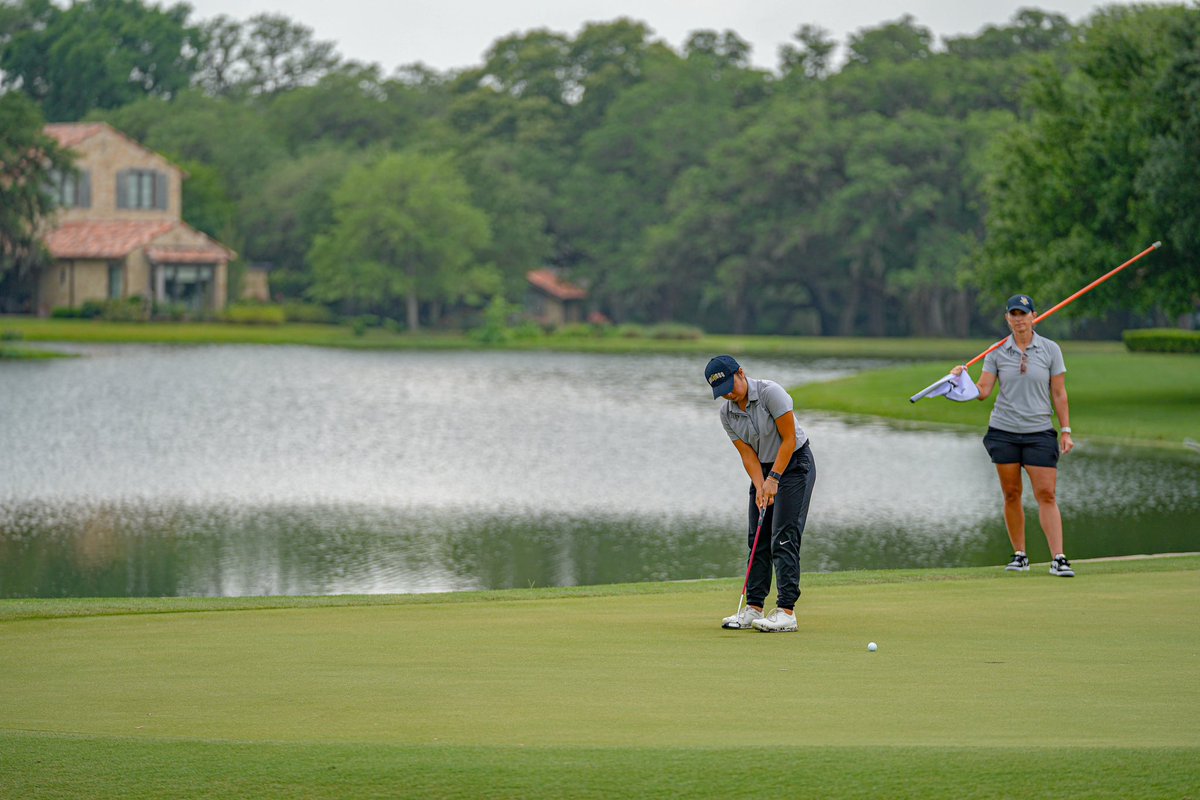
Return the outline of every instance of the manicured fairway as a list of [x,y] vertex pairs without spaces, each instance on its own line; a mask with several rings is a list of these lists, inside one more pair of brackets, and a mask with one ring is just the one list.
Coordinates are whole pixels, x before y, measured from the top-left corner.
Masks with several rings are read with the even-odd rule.
[[[1181,449],[1186,439],[1200,439],[1200,358],[1190,354],[1124,353],[1093,353],[1073,342],[1062,345],[1068,368],[1067,382],[1072,424],[1077,442],[1120,441],[1164,445]],[[996,395],[983,402],[954,403],[939,397],[911,403],[908,398],[948,372],[953,362],[931,362],[866,371],[848,378],[798,387],[791,392],[800,411],[813,409],[874,416],[906,421],[971,426],[983,435]],[[981,366],[971,367],[972,378],[979,379]]]
[[168,613],[171,600],[145,604],[156,612],[89,616],[86,604],[39,603],[0,603],[0,797],[268,796],[309,797],[366,796],[467,797],[725,796],[784,791],[801,796],[932,796],[1195,797],[1200,790],[1200,557],[1081,564],[1077,579],[1005,574],[998,569],[850,573],[807,578],[799,635],[721,631],[716,622],[735,605],[740,581],[711,581],[576,595],[569,590],[412,598],[324,607],[282,599],[283,608],[237,610],[240,601],[212,601],[213,609]]

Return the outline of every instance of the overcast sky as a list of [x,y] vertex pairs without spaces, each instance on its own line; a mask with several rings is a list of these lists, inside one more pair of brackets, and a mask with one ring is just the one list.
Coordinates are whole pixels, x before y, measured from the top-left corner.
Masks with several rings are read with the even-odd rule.
[[776,68],[778,46],[788,42],[799,26],[808,22],[826,28],[840,44],[854,31],[897,19],[908,12],[937,36],[974,34],[987,25],[1006,23],[1019,8],[1031,6],[1064,15],[1076,23],[1104,4],[1085,0],[1054,0],[1053,4],[1034,4],[1012,0],[908,0],[902,3],[873,0],[827,0],[819,3],[800,0],[576,0],[440,0],[425,2],[397,0],[188,0],[194,9],[193,20],[205,20],[222,14],[242,21],[258,13],[280,13],[313,29],[318,40],[334,41],[342,58],[380,64],[388,74],[396,67],[420,61],[439,71],[482,64],[483,54],[495,40],[514,32],[545,27],[574,37],[585,23],[608,21],[624,16],[646,23],[657,37],[678,50],[690,32],[701,29],[732,30],[753,46],[752,63],[768,69]]

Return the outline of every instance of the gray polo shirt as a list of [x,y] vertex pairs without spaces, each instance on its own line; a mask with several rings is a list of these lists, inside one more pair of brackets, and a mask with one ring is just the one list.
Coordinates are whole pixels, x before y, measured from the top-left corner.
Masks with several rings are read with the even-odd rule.
[[1035,333],[1027,349],[1027,368],[1025,374],[1020,373],[1021,352],[1010,334],[1005,343],[985,357],[983,371],[997,375],[999,382],[999,392],[991,414],[990,423],[991,427],[1013,433],[1032,433],[1053,429],[1050,377],[1066,373],[1066,368],[1060,347],[1053,341]]
[[[782,440],[774,420],[789,412],[795,417],[792,398],[779,384],[768,380],[748,378],[748,401],[746,411],[742,411],[734,401],[726,400],[720,408],[721,421],[731,441],[743,440],[757,453],[761,463],[774,463]],[[796,436],[796,450],[800,449],[808,440],[797,419],[795,424]]]

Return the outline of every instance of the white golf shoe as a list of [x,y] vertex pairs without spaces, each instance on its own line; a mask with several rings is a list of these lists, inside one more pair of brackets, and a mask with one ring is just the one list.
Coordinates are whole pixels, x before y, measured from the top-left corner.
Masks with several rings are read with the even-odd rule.
[[737,614],[724,618],[721,628],[730,629],[750,630],[755,621],[763,618],[763,612],[749,607],[746,607]]
[[786,613],[783,609],[776,608],[766,616],[753,621],[752,625],[757,630],[763,632],[794,632],[798,630],[798,623],[795,615]]

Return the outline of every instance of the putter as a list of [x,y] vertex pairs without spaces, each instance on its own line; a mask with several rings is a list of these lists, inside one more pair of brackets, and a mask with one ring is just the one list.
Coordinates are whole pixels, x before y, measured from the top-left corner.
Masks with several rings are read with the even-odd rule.
[[746,598],[749,576],[766,512],[768,506],[764,506],[760,511],[760,513],[748,562],[747,569],[742,591],[739,598],[737,610],[735,612],[735,621],[728,624],[723,624],[722,628],[731,629],[740,629],[741,625],[736,620],[742,609],[742,605]]

